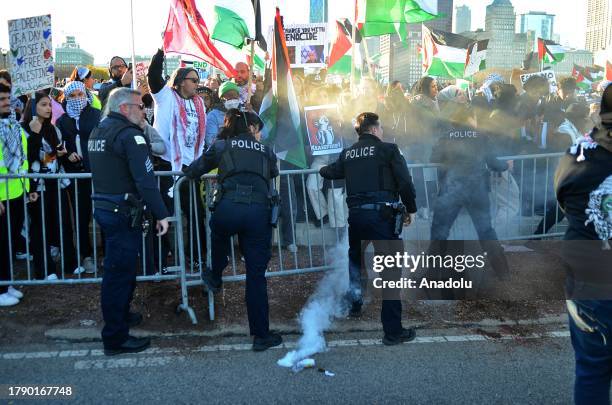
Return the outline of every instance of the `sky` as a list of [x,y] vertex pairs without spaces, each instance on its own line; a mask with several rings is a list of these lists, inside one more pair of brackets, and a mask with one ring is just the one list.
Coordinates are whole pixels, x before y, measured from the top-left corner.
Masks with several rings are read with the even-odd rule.
[[[97,65],[106,65],[113,55],[131,55],[130,30],[130,9],[128,0],[106,0],[102,2],[87,0],[22,0],[15,1],[4,0],[1,8],[0,25],[0,47],[5,49],[9,46],[7,21],[11,19],[27,17],[50,13],[52,16],[54,48],[60,46],[66,35],[74,35],[82,48],[93,54]],[[533,11],[545,11],[556,15],[555,32],[560,34],[562,45],[583,49],[585,40],[586,14],[586,1],[550,0],[511,0],[517,14]],[[164,30],[167,22],[170,0],[132,0],[134,7],[135,50],[137,55],[152,55],[162,43],[161,34]],[[309,14],[309,0],[260,0],[262,7],[262,26],[266,27],[272,24],[274,16],[274,7],[278,5],[287,23],[307,23]],[[455,5],[468,5],[472,11],[472,30],[484,27],[486,7],[493,0],[455,0]],[[330,20],[351,16],[354,8],[354,0],[329,0],[329,14]]]

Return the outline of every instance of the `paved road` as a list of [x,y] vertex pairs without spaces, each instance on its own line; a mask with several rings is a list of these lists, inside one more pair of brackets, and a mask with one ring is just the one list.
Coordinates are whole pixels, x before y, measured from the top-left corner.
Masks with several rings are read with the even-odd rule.
[[[573,372],[572,350],[565,330],[559,330],[527,338],[486,339],[481,335],[466,335],[464,331],[419,331],[419,340],[396,347],[382,347],[378,335],[364,333],[328,337],[331,347],[328,352],[315,356],[318,366],[336,373],[332,378],[314,369],[308,369],[296,374],[275,364],[288,348],[253,353],[244,338],[226,338],[220,341],[182,340],[155,341],[154,348],[140,354],[111,357],[102,356],[99,344],[48,344],[24,347],[0,347],[0,384],[68,384],[74,386],[77,403],[107,404],[202,403],[320,403],[503,404],[540,404],[571,403]],[[50,400],[45,403],[65,403]]]

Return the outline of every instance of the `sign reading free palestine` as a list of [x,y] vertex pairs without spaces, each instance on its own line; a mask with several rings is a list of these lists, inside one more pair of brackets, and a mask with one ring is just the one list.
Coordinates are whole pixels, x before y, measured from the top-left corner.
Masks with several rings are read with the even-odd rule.
[[52,41],[51,14],[32,17],[12,20],[8,21],[10,52],[10,71],[12,78],[13,92],[14,96],[18,96],[54,86],[54,71],[52,51]]

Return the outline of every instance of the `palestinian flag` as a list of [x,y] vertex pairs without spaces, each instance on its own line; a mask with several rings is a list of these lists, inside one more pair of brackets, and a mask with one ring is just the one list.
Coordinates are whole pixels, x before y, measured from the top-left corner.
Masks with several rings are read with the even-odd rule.
[[[469,38],[459,35],[433,29],[429,29],[424,24],[422,27],[422,53],[424,73],[431,76],[451,78],[464,78],[466,73],[477,72],[482,67],[486,57],[486,47],[489,42],[481,41],[475,43]],[[470,48],[472,52],[468,54]]]
[[564,59],[565,53],[565,48],[558,44],[552,41],[538,38],[538,58],[540,62],[551,64],[555,64],[560,62]]
[[[348,19],[336,20],[336,36],[332,41],[331,51],[328,60],[328,67],[331,67],[350,51],[353,45],[352,34],[352,25]],[[356,35],[355,42],[360,43],[362,39],[358,29],[356,29]]]
[[397,32],[401,40],[404,41],[407,35],[407,24],[428,21],[439,17],[437,4],[439,0],[357,0],[356,4],[357,18],[358,24],[363,24],[361,34],[366,37],[390,34]]
[[285,39],[285,35],[279,10],[277,7],[274,28],[273,40],[271,46],[271,58],[270,69],[266,69],[265,94],[260,110],[260,116],[265,125],[262,134],[262,138],[265,143],[273,148],[278,158],[301,168],[307,168],[306,156],[304,146],[304,132],[301,120],[299,104],[293,86],[289,58]]
[[578,65],[574,64],[572,71],[572,75],[575,79],[578,87],[583,90],[588,91],[592,89],[593,79],[589,71],[589,69]]

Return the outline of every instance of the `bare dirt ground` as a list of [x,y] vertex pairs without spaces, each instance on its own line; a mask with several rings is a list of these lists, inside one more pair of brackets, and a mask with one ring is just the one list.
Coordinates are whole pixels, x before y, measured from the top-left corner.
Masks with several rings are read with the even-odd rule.
[[[19,305],[0,309],[0,341],[7,344],[13,342],[37,342],[45,339],[44,332],[51,328],[63,328],[102,325],[99,297],[100,284],[80,284],[78,285],[26,286],[22,288],[25,296]],[[180,331],[222,329],[237,325],[247,326],[246,309],[244,303],[244,281],[225,282],[223,292],[215,297],[216,320],[208,321],[208,304],[200,286],[189,288],[189,302],[197,314],[199,323],[193,326],[185,312],[176,313],[176,308],[180,301],[180,286],[177,280],[160,282],[142,282],[138,284],[133,301],[133,309],[142,313],[145,319],[142,326],[145,330],[172,333]],[[435,327],[475,324],[486,319],[507,322],[519,320],[556,316],[564,313],[564,303],[562,299],[516,300],[503,301],[491,300],[441,302],[429,301],[405,302],[403,315],[407,324],[419,324]],[[294,323],[301,309],[315,289],[323,273],[268,278],[271,325]],[[507,253],[513,277],[520,277],[525,287],[535,280],[546,282],[545,275],[555,271],[562,275],[563,267],[561,260],[553,253],[536,251],[527,253]],[[365,309],[359,320],[378,322],[380,315],[380,294],[367,293]],[[295,268],[295,257],[283,251],[283,269]],[[278,271],[280,262],[277,251],[273,251],[269,271]],[[298,255],[298,267],[310,265],[310,260],[305,253]],[[314,252],[314,265],[322,264],[321,252]],[[237,260],[237,274],[243,273],[244,264]],[[478,327],[474,325],[473,330],[478,334]],[[231,275],[229,268],[225,274]]]

